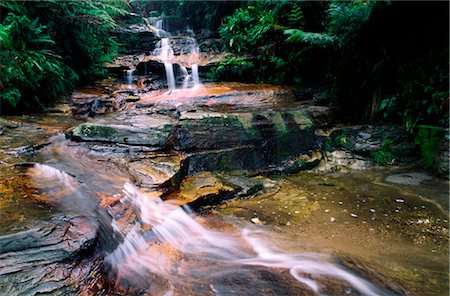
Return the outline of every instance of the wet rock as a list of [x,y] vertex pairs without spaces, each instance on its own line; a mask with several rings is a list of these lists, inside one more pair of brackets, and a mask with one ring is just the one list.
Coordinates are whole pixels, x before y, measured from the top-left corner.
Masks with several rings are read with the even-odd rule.
[[222,173],[202,172],[186,178],[182,183],[179,191],[165,197],[168,199],[176,200],[182,204],[186,203],[195,210],[207,211],[212,206],[223,203],[232,198],[244,199],[260,195],[269,192],[275,192],[280,188],[271,180],[260,176],[252,177],[246,176],[244,171],[235,171],[227,173]]
[[187,163],[185,158],[179,155],[175,155],[171,156],[164,156],[142,159],[137,159],[128,163],[127,168],[131,176],[135,177],[135,183],[141,187],[152,188],[159,188],[163,187],[167,190],[175,190],[179,187],[181,180],[185,177],[187,169]]
[[43,224],[37,228],[0,237],[0,290],[7,295],[33,295],[41,293],[51,293],[55,295],[61,295],[73,293],[74,286],[82,286],[92,273],[100,267],[99,262],[95,260],[83,260],[86,254],[93,251],[97,237],[97,224],[90,220],[81,216],[63,217],[54,218],[52,223]]
[[182,182],[179,193],[177,194],[177,198],[191,205],[195,208],[202,204],[216,204],[220,201],[230,198],[238,189],[225,184],[210,172],[203,172],[187,178]]
[[[294,103],[291,90],[265,86],[258,87],[238,84],[227,86],[214,86],[187,90],[182,92],[142,94],[139,102],[133,103],[136,109],[123,111],[113,116],[84,123],[69,131],[66,135],[76,141],[96,142],[92,148],[105,153],[119,153],[127,149],[120,145],[137,146],[146,146],[154,150],[177,151],[188,158],[188,175],[207,170],[226,171],[237,169],[256,169],[279,163],[317,148],[317,137],[314,133],[315,125],[329,115],[331,109],[321,106],[309,106],[306,102]],[[291,162],[290,171],[297,171],[307,168],[298,162]]]
[[149,27],[145,24],[136,24],[126,27],[121,27],[111,34],[121,42],[119,48],[121,52],[129,54],[129,53],[133,53],[152,52],[155,48],[156,43],[159,39]]
[[98,94],[80,93],[76,93],[72,95],[70,106],[74,115],[92,116],[105,114],[112,113],[118,110],[123,106],[125,102],[122,97],[118,96],[111,96],[107,94]]
[[35,153],[39,150],[51,144],[50,142],[44,142],[42,143],[19,147],[15,149],[17,154],[20,155],[30,155]]
[[358,126],[349,126],[333,129],[330,135],[330,144],[336,148],[336,150],[344,150],[363,156],[367,156],[371,153],[379,150],[388,145],[391,150],[401,150],[403,155],[413,153],[413,147],[408,145],[406,136],[401,126],[375,126],[362,125]]
[[0,118],[0,127],[5,128],[16,128],[22,125],[20,122],[16,122],[16,121],[9,120],[2,118]]
[[422,182],[427,181],[432,179],[432,176],[426,173],[416,172],[407,172],[409,173],[396,174],[386,177],[386,182],[404,185],[415,186],[419,186]]
[[174,127],[174,122],[171,118],[156,115],[152,116],[138,115],[130,116],[117,117],[108,119],[103,119],[93,122],[84,123],[67,132],[68,136],[75,140],[82,141],[90,141],[107,142],[134,145],[143,145],[156,147],[162,149],[168,146],[169,137]]

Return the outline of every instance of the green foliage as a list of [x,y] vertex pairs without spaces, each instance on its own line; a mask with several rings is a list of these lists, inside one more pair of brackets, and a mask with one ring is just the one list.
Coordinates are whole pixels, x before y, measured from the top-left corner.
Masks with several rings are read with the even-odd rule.
[[[313,47],[320,42],[324,43],[318,47],[326,47],[333,43],[332,38],[318,33],[304,32],[303,27],[309,25],[302,9],[306,4],[312,7],[319,5],[315,4],[290,1],[255,1],[248,2],[248,6],[237,9],[232,15],[224,19],[224,23],[219,30],[220,34],[226,45],[227,49],[239,54],[249,54],[255,57],[254,63],[256,70],[253,81],[261,83],[276,83],[281,84],[290,83],[298,85],[303,81],[307,81],[318,73],[322,67],[315,65],[309,64],[313,57],[307,53]],[[299,42],[300,35],[305,42]],[[286,34],[290,35],[286,43]]]
[[252,82],[255,76],[254,77],[255,66],[252,60],[248,60],[235,58],[231,58],[223,62],[219,63],[219,65],[207,74],[208,79],[215,81],[233,81]]
[[[1,79],[0,106],[5,106],[15,107],[21,105],[24,107],[35,107],[47,102],[62,94],[68,94],[72,89],[77,78],[76,74],[62,62],[61,58],[50,49],[54,42],[49,35],[45,33],[46,27],[39,24],[37,19],[31,20],[26,16],[20,16],[10,13],[4,20],[0,29],[0,75]],[[41,92],[46,95],[39,98]],[[22,100],[27,98],[27,102]]]
[[117,45],[108,33],[116,26],[114,17],[125,14],[126,1],[111,1],[107,2],[86,0],[72,1],[62,1],[50,0],[45,2],[29,1],[4,1],[0,3],[0,94],[1,112],[10,112],[14,110],[25,111],[32,108],[36,112],[36,107],[50,102],[71,92],[79,79],[84,82],[106,75],[101,65],[115,54]]
[[[252,77],[252,82],[265,83],[285,83],[288,76],[286,72],[286,66],[288,62],[289,53],[284,46],[284,40],[283,31],[286,25],[293,24],[301,24],[303,21],[303,15],[300,7],[296,2],[278,1],[268,1],[266,2],[255,2],[255,5],[249,5],[244,8],[240,8],[235,10],[234,14],[224,19],[224,23],[219,30],[220,34],[228,49],[239,54],[249,54],[254,57],[254,64],[255,70],[250,77]],[[236,77],[248,80],[248,77]]]
[[311,45],[316,47],[323,48],[327,48],[333,45],[335,38],[332,36],[322,33],[305,32],[299,29],[289,29],[284,31],[285,34],[290,36],[286,40],[287,43],[302,43]]
[[383,146],[378,150],[370,153],[370,155],[375,162],[376,163],[380,165],[385,165],[394,163],[396,159],[396,157],[391,148],[392,140],[388,138],[386,138],[385,140],[384,138]]
[[414,142],[420,147],[423,165],[426,167],[432,167],[434,159],[439,150],[439,142],[442,135],[442,128],[437,127],[433,126],[421,125],[417,127],[418,131],[415,137]]
[[226,19],[225,25],[220,28],[220,34],[230,49],[239,53],[256,53],[260,50],[262,46],[268,46],[267,42],[271,32],[274,28],[276,19],[270,10],[258,10],[253,6],[249,6],[246,8],[241,8],[236,10],[234,14]]
[[335,145],[337,145],[338,147],[347,148],[345,149],[349,148],[348,138],[348,134],[344,132],[336,136],[336,138],[334,140]]

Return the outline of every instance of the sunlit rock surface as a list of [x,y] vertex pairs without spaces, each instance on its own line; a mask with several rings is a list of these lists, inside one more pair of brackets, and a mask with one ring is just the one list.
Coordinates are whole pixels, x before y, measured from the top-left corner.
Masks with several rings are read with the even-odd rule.
[[157,92],[141,96],[141,100],[135,103],[135,109],[124,111],[103,119],[91,120],[72,129],[68,134],[73,140],[93,142],[106,142],[118,144],[148,146],[155,150],[172,150],[180,152],[189,159],[189,172],[208,170],[223,170],[244,168],[255,169],[279,162],[285,159],[313,149],[317,144],[314,131],[316,125],[321,125],[331,113],[330,108],[313,106],[295,100],[292,92],[287,89],[265,86],[255,88],[251,86],[238,84],[214,85],[184,90],[177,90],[170,93]]

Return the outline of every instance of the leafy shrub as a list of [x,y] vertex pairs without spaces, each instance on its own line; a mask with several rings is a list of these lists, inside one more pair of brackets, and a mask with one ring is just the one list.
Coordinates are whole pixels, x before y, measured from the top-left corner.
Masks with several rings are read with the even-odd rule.
[[392,140],[387,138],[383,141],[383,146],[379,150],[371,152],[370,155],[375,162],[376,163],[382,165],[390,164],[394,163],[396,159],[396,155],[393,152],[391,148]]
[[88,0],[70,1],[49,0],[44,2],[30,1],[0,1],[0,101],[2,113],[16,111],[22,112],[32,108],[35,112],[37,108],[71,92],[79,79],[84,83],[106,74],[102,67],[103,62],[110,60],[116,51],[117,45],[108,32],[115,27],[114,16],[125,14],[124,1],[105,2]]
[[63,63],[61,57],[57,55],[50,49],[54,42],[49,35],[45,33],[46,27],[39,24],[37,19],[31,20],[26,16],[20,16],[10,13],[5,19],[0,29],[0,75],[1,79],[0,106],[7,109],[17,107],[35,107],[52,100],[60,95],[67,94],[71,91],[77,78],[76,74],[68,67]]
[[437,152],[438,154],[440,137],[442,136],[442,128],[437,127],[433,126],[422,125],[418,126],[418,131],[415,137],[414,142],[416,144],[420,147],[423,165],[426,167],[432,167]]

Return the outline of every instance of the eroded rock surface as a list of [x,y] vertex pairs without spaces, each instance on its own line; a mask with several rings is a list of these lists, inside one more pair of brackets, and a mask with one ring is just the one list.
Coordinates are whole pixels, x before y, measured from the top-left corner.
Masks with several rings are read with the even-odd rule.
[[99,261],[94,259],[87,260],[84,255],[93,251],[97,238],[97,226],[95,222],[80,216],[75,217],[58,217],[53,219],[52,223],[46,223],[37,228],[0,237],[0,292],[5,295],[35,295],[45,293],[49,293],[53,295],[66,295],[74,292],[77,287],[87,285],[95,271],[100,269]]
[[257,169],[286,159],[314,149],[317,143],[314,131],[317,125],[324,125],[324,120],[331,112],[329,108],[313,106],[303,102],[296,102],[290,90],[266,87],[255,89],[242,85],[231,85],[227,86],[211,86],[204,89],[168,94],[154,94],[135,103],[136,109],[123,111],[107,118],[92,120],[76,127],[66,134],[73,140],[95,142],[98,149],[98,143],[109,143],[115,145],[142,146],[161,151],[176,151],[188,159],[188,174],[208,170]]

